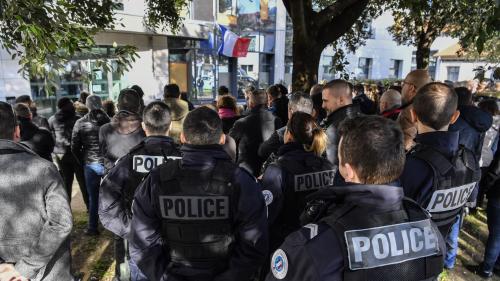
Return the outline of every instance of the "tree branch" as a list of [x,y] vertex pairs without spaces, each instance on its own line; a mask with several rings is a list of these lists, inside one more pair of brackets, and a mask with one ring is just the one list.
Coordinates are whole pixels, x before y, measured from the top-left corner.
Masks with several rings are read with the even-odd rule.
[[337,0],[336,2],[332,4],[320,11],[320,12],[316,13],[316,18],[318,19],[316,22],[317,26],[321,28],[324,24],[328,24],[332,18],[334,18],[340,15],[344,10],[350,6],[355,4],[356,2],[360,2],[360,0]]
[[325,46],[331,43],[339,38],[351,29],[353,25],[358,19],[365,9],[369,2],[369,0],[358,0],[346,10],[342,13],[332,19],[326,24],[319,27],[318,38],[320,44]]

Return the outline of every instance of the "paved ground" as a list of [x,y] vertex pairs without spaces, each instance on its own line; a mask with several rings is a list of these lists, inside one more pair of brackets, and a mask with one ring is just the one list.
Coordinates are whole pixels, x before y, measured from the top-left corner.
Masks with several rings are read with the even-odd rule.
[[[72,241],[73,269],[75,273],[81,273],[82,281],[111,281],[112,279],[114,270],[112,234],[101,228],[101,234],[98,238],[88,237],[83,234],[86,228],[87,220],[86,208],[83,202],[82,197],[75,179],[73,188],[72,207],[74,218],[74,227],[72,235]],[[439,281],[475,281],[484,280],[469,270],[470,266],[475,266],[481,262],[487,237],[487,233],[486,218],[483,211],[477,214],[468,216],[465,221],[460,237],[460,246],[459,255],[455,269],[443,272]],[[500,276],[496,275],[490,280],[496,281],[500,281]]]

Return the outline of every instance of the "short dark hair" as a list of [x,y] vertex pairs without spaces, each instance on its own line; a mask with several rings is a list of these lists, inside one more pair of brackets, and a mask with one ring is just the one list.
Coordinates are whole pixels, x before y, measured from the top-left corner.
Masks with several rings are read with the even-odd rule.
[[108,99],[108,100],[103,101],[102,104],[103,109],[109,117],[113,117],[116,113],[116,108],[115,103],[111,100]]
[[57,105],[58,109],[61,109],[65,107],[70,104],[74,104],[73,103],[70,98],[67,97],[63,97],[58,100]]
[[478,107],[484,111],[488,112],[489,113],[494,116],[499,114],[499,109],[497,101],[493,99],[486,99],[479,102]]
[[447,125],[449,125],[451,118],[457,109],[458,98],[453,88],[441,82],[432,82],[425,85],[418,90],[413,102],[413,108],[418,118],[423,124],[436,130],[440,130]]
[[85,105],[86,104],[86,100],[88,96],[91,96],[89,95],[91,94],[86,91],[81,91],[80,93],[79,102],[80,102]]
[[357,83],[359,84],[354,85],[354,91],[356,91],[356,95],[364,94],[364,88],[363,84]]
[[458,99],[458,106],[463,106],[470,105],[473,103],[472,100],[472,93],[468,88],[464,87],[457,87],[454,89],[457,95]]
[[346,88],[350,91],[347,93],[352,94],[352,83],[351,85],[348,81],[341,79],[334,79],[324,85],[323,89],[327,89],[342,88]]
[[288,95],[288,91],[287,87],[280,83],[275,85],[279,88],[279,90],[282,96],[286,96]]
[[227,87],[223,85],[219,87],[218,90],[218,95],[223,96],[223,95],[227,95],[229,94],[229,90],[228,87]]
[[29,107],[26,104],[22,103],[18,103],[14,105],[14,110],[18,118],[20,117],[25,119],[30,118],[30,116],[31,112]]
[[164,88],[164,98],[179,98],[180,94],[180,90],[178,85],[176,84],[167,84]]
[[386,184],[394,181],[398,179],[402,173],[405,161],[405,153],[403,132],[395,121],[379,116],[367,115],[348,119],[342,123],[339,131],[342,138],[342,141],[339,148],[341,157],[341,165],[348,163],[354,168],[362,184]]
[[17,125],[16,115],[11,105],[8,103],[0,101],[0,139],[4,139],[11,140],[13,139],[14,132]]
[[276,98],[280,97],[281,93],[279,87],[277,85],[273,85],[269,87],[268,87],[266,91],[272,98]]
[[163,102],[159,101],[155,101],[147,105],[144,110],[143,115],[143,120],[144,124],[150,133],[162,135],[165,134],[170,127],[171,121],[170,110],[167,105]]
[[143,103],[142,99],[136,91],[130,88],[127,88],[120,91],[117,103],[118,110],[122,110],[137,114],[141,114],[142,106],[143,108]]
[[204,145],[219,144],[220,137],[223,133],[222,122],[217,113],[213,110],[207,107],[199,107],[188,113],[184,121],[183,126],[183,133],[187,143],[194,145]]
[[15,100],[15,103],[18,104],[18,103],[31,104],[32,102],[32,100],[30,96],[28,95],[20,95],[22,96],[18,96]]
[[129,87],[134,90],[138,93],[141,98],[145,97],[144,96],[144,92],[141,87],[137,85],[132,85],[134,86]]
[[[318,86],[318,91],[315,90],[311,95],[311,98],[313,103],[313,107],[317,114],[318,119],[320,120],[324,119],[327,115],[326,111],[325,110],[322,106],[323,101],[322,96],[322,91],[323,87],[319,88]],[[313,86],[314,87],[317,85]]]

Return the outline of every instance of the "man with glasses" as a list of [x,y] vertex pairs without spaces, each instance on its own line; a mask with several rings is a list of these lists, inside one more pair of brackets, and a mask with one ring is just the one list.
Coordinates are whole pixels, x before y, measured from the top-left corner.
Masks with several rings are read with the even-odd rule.
[[403,81],[401,95],[402,93],[402,110],[397,120],[401,127],[403,131],[404,135],[404,140],[405,148],[408,152],[415,144],[414,139],[417,135],[417,131],[416,122],[412,119],[411,114],[412,103],[418,89],[428,83],[431,82],[431,78],[427,70],[421,69],[417,69],[410,72]]

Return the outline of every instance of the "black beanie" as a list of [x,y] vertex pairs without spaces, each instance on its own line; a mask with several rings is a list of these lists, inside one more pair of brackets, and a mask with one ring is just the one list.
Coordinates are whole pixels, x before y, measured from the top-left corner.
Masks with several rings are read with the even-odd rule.
[[121,90],[119,95],[117,104],[118,110],[123,110],[131,112],[137,114],[141,114],[142,106],[143,105],[142,100],[138,93],[135,90],[128,88]]

